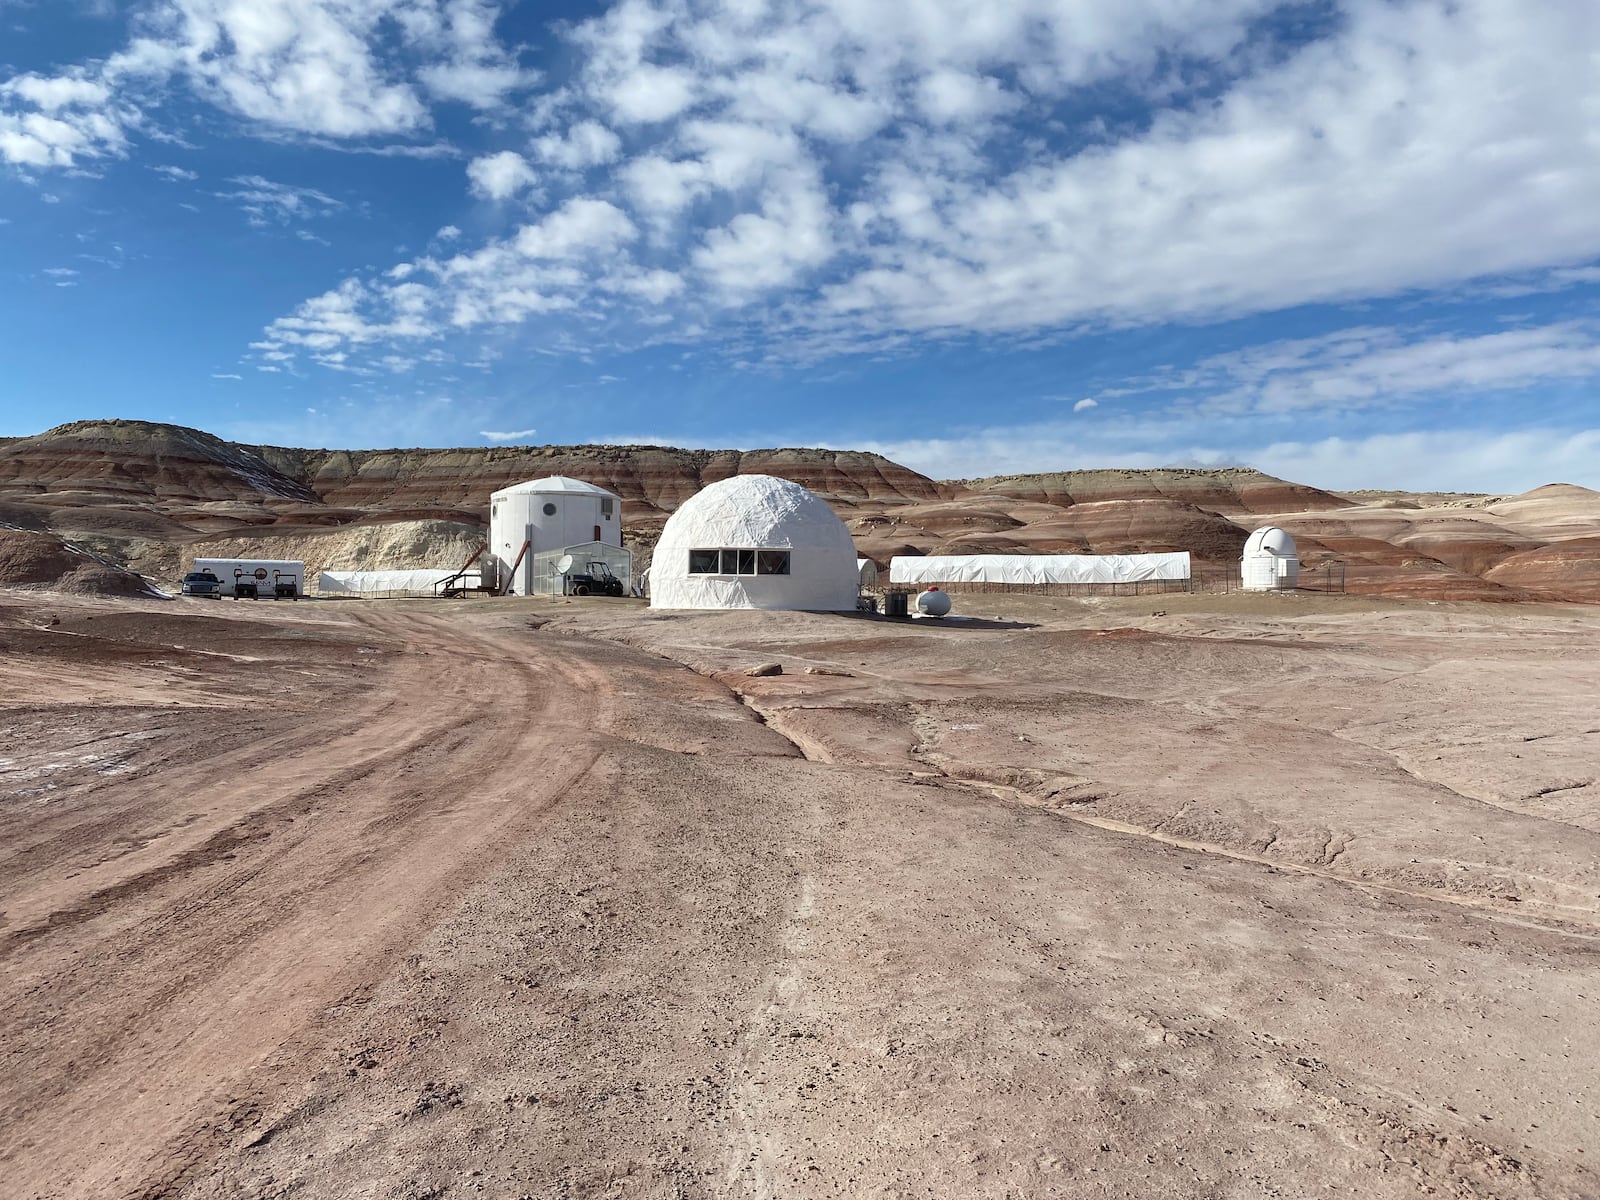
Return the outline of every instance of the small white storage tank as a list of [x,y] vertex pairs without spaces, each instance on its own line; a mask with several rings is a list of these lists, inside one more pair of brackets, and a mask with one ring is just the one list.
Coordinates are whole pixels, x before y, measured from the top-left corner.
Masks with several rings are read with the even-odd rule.
[[1294,540],[1284,529],[1269,526],[1257,530],[1247,539],[1241,561],[1241,580],[1245,591],[1293,590],[1297,585],[1299,565]]
[[534,555],[594,543],[618,548],[622,545],[621,502],[617,495],[587,482],[564,476],[552,476],[508,487],[491,494],[489,551],[494,561],[492,569],[507,594],[528,595],[537,592]]
[[653,554],[649,583],[651,608],[855,611],[860,585],[857,554],[848,529],[824,500],[792,481],[765,475],[740,475],[712,483],[681,505],[667,521]]

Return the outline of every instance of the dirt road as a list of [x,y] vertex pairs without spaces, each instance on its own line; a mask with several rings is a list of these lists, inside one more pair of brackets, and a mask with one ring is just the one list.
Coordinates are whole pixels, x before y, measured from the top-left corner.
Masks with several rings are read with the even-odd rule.
[[[583,631],[581,619],[539,606],[330,605],[210,611],[0,601],[0,965],[0,1191],[21,1197],[156,1196],[1359,1196],[1578,1197],[1599,1193],[1596,1073],[1587,1036],[1600,1002],[1600,940],[1589,923],[1466,905],[1205,852],[1086,824],[1020,795],[1013,801],[887,755],[903,726],[866,712],[789,740],[713,677]],[[790,706],[833,704],[860,679],[785,677]],[[946,646],[913,681],[875,679],[899,712],[952,661]],[[753,623],[724,627],[717,653],[747,657],[772,636]],[[930,746],[981,769],[995,747],[956,745]],[[857,642],[860,627],[840,621],[811,639]]]

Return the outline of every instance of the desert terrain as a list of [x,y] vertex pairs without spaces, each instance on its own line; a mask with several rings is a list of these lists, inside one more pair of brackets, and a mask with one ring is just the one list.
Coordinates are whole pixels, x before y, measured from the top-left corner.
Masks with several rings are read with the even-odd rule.
[[1237,578],[1239,554],[1250,531],[1279,524],[1295,537],[1307,580],[1339,581],[1353,593],[1434,600],[1600,601],[1600,491],[1556,480],[1517,496],[1390,492],[1341,495],[1246,468],[1085,470],[938,481],[873,453],[827,449],[691,450],[654,446],[530,446],[350,451],[240,445],[196,429],[135,421],[76,421],[25,438],[0,439],[0,585],[45,585],[79,593],[138,592],[151,585],[172,591],[194,557],[303,559],[311,580],[321,571],[460,567],[483,542],[490,494],[498,488],[553,474],[571,475],[617,493],[636,570],[646,567],[663,523],[681,502],[708,484],[735,474],[770,473],[795,481],[823,497],[849,527],[859,552],[884,568],[895,554],[1190,552],[1197,585],[1220,591]]
[[1600,984],[1600,625],[1589,605],[1406,601],[1362,596],[958,597],[957,620],[897,622],[856,615],[652,612],[632,599],[211,603],[0,590],[0,1192],[20,1198],[113,1197],[1566,1197],[1600,1196],[1600,1070],[1592,1047]]

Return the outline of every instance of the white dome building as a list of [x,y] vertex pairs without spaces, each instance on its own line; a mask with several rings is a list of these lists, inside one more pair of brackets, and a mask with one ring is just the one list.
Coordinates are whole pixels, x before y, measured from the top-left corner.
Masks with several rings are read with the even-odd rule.
[[1284,529],[1269,526],[1257,530],[1247,539],[1241,559],[1241,580],[1245,591],[1293,590],[1297,585],[1299,565],[1294,540]]
[[670,517],[655,548],[649,578],[651,608],[855,611],[860,583],[857,555],[850,533],[826,502],[795,482],[767,475],[739,475],[711,484],[686,501]]
[[593,558],[605,560],[626,580],[629,572],[622,546],[621,500],[617,495],[592,484],[565,476],[549,476],[492,492],[490,500],[490,532],[486,568],[494,572],[503,593],[517,595],[561,593],[561,576],[552,569],[564,554],[571,553],[580,570]]

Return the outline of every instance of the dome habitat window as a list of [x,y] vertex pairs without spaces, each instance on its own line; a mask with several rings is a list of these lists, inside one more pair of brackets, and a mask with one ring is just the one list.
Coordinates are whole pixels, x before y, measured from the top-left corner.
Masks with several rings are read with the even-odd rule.
[[791,555],[789,550],[761,550],[745,548],[730,548],[712,549],[690,549],[688,571],[692,575],[752,576],[757,575],[789,575],[791,566]]

